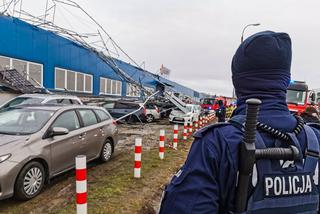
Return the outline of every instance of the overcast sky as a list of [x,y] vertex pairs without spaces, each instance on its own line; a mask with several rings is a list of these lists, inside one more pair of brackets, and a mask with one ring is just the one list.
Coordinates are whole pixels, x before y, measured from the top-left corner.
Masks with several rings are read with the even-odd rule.
[[[256,32],[266,30],[281,31],[289,33],[292,39],[293,51],[292,75],[294,80],[305,80],[313,88],[320,88],[319,67],[318,62],[320,58],[320,0],[303,1],[299,0],[270,0],[266,1],[248,0],[235,1],[227,0],[78,0],[77,2],[101,23],[108,32],[126,52],[138,62],[146,61],[146,69],[156,73],[162,64],[172,70],[170,79],[181,83],[194,89],[215,94],[231,95],[232,91],[231,73],[230,66],[232,57],[240,42],[241,31],[246,24],[259,22],[262,26],[249,28],[245,33],[245,37]],[[38,1],[32,1],[32,7],[37,7]]]

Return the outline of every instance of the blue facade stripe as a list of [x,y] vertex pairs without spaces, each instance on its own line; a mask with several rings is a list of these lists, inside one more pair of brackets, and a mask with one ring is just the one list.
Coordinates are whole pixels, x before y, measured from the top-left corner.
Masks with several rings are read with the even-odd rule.
[[[37,27],[18,19],[14,17],[0,16],[0,55],[43,64],[43,85],[49,89],[54,89],[54,68],[57,67],[93,75],[93,95],[99,95],[100,85],[100,77],[103,77],[122,81],[122,96],[126,96],[126,83],[116,72],[91,50],[87,49],[72,41],[53,33]],[[128,63],[116,59],[117,65],[131,77],[145,86],[155,88],[158,83],[156,75],[142,70]],[[178,92],[193,97],[199,97],[199,93],[191,89],[161,77],[159,79],[161,82],[173,85],[173,89]]]

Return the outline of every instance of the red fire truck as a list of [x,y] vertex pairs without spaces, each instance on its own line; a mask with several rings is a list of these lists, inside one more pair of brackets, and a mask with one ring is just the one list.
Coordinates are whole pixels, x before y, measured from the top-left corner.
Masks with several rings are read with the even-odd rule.
[[226,105],[226,107],[230,106],[234,99],[232,98],[221,96],[217,97],[205,98],[203,98],[201,102],[201,105],[202,109],[211,110],[217,110],[219,108],[218,101],[218,100],[222,100],[225,107]]
[[287,90],[287,103],[289,110],[293,113],[300,114],[305,111],[308,106],[312,106],[312,107],[316,108],[316,95],[314,91],[308,89],[308,85],[304,82],[300,81],[291,81],[289,86]]

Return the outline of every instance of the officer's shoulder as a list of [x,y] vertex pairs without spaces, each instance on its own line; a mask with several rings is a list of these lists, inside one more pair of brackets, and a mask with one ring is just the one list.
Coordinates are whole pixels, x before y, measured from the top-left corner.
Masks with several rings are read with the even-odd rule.
[[319,137],[320,135],[320,124],[318,123],[307,123],[308,126],[312,127],[315,131],[315,133],[316,131]]
[[320,124],[318,123],[308,123],[306,124],[314,128],[319,130],[320,132]]
[[220,122],[218,123],[212,124],[203,128],[202,128],[194,133],[193,136],[193,137],[197,138],[201,138],[205,136],[207,134],[215,130],[219,130],[223,132],[229,130],[231,127],[231,129],[235,128],[231,123],[227,122]]

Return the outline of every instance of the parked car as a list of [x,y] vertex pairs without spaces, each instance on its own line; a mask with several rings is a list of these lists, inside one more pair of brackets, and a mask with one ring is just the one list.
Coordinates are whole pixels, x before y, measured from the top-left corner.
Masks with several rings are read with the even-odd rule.
[[185,113],[178,109],[176,109],[172,110],[169,116],[169,121],[173,123],[184,123],[185,121],[192,122],[199,118],[199,117],[201,113],[201,107],[198,105],[191,104],[187,104],[186,107],[187,108],[189,112],[185,114]]
[[175,107],[175,105],[170,102],[166,101],[163,101],[159,100],[161,101],[157,101],[151,102],[157,106],[160,112],[160,118],[168,118],[171,112]]
[[60,95],[40,94],[23,94],[12,99],[7,102],[0,107],[0,110],[19,105],[28,104],[62,104],[69,105],[74,104],[79,105],[83,104],[79,98],[75,96],[65,95]]
[[129,116],[124,119],[128,122],[137,122],[139,121],[146,122],[146,108],[143,107],[141,108],[140,104],[136,102],[126,101],[122,101],[118,100],[120,101],[108,101],[102,104],[100,104],[100,106],[106,109],[110,113],[113,118],[120,118],[132,112],[134,112],[133,114]]
[[67,106],[59,105],[44,105],[30,106],[24,105],[10,108],[6,111],[0,113],[0,199],[11,197],[13,194],[17,199],[24,200],[28,200],[38,195],[47,181],[53,177],[71,169],[75,168],[75,157],[78,155],[86,155],[88,161],[99,159],[104,162],[109,160],[117,143],[117,128],[108,112],[104,108],[80,105],[71,105]]
[[[146,111],[146,121],[149,123],[153,122],[153,121],[161,119],[160,118],[160,109],[154,104],[150,103],[146,103],[144,107],[145,107]],[[143,106],[143,103],[141,103],[140,106]]]

